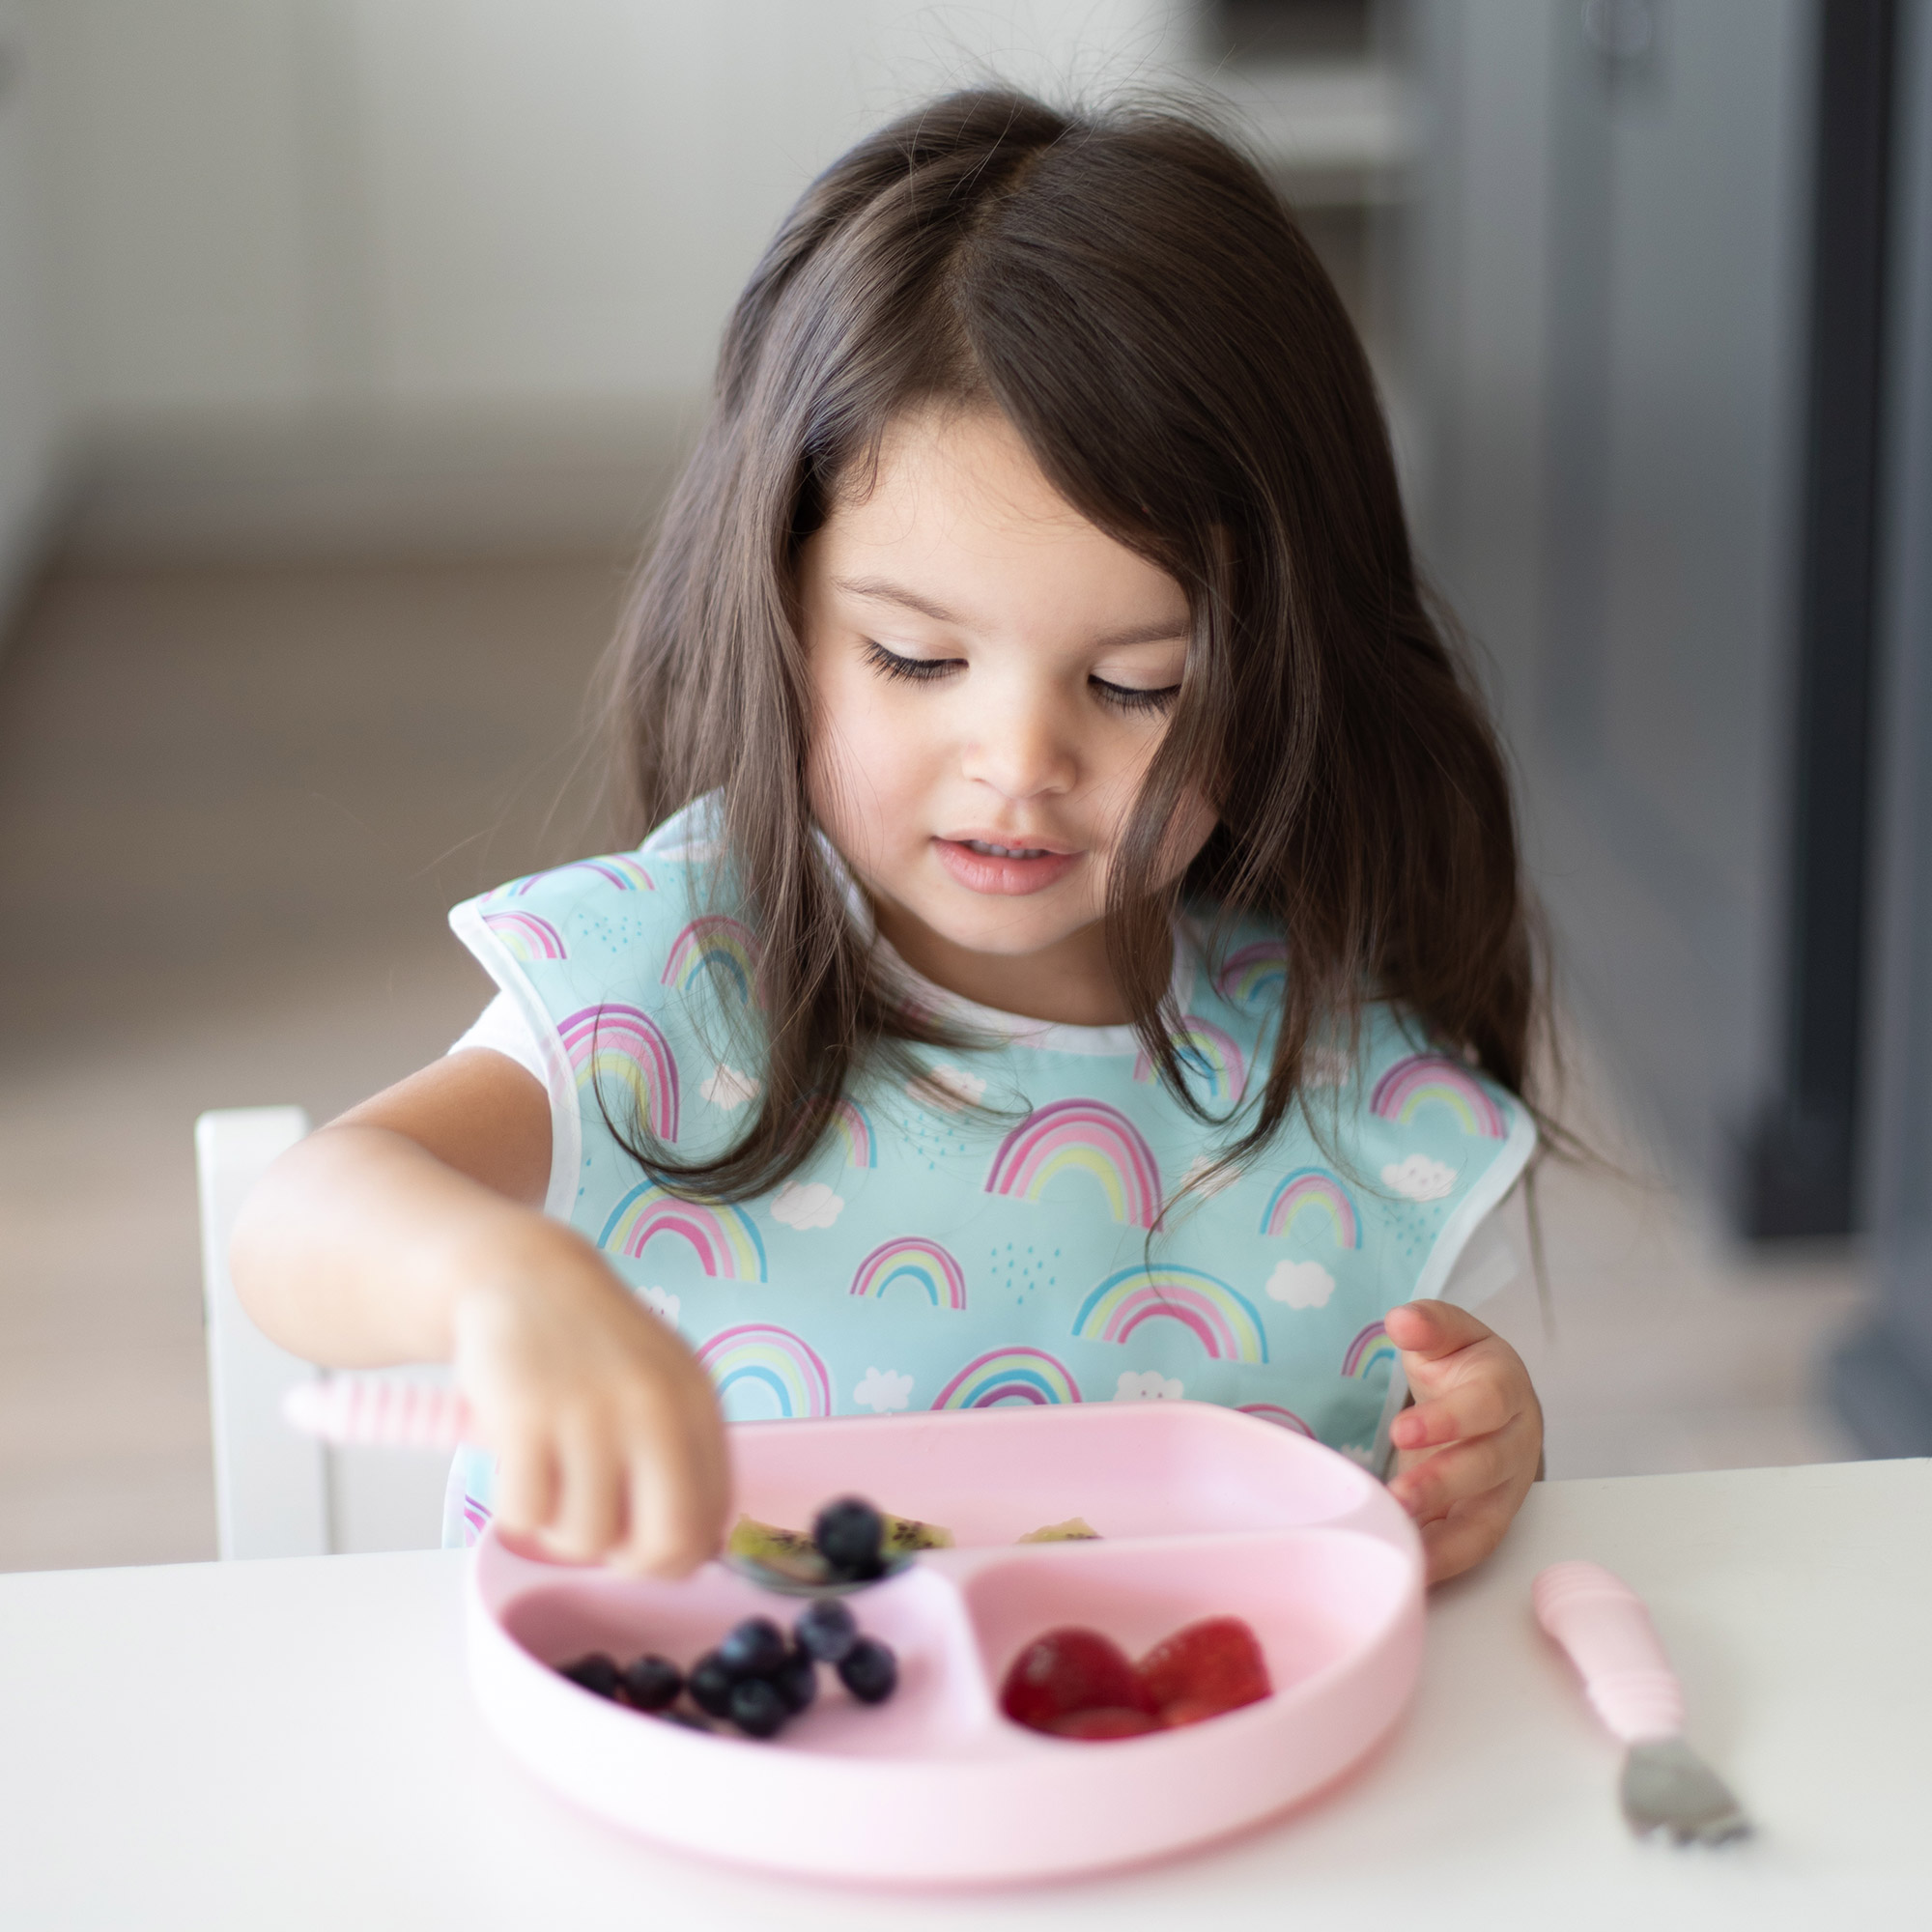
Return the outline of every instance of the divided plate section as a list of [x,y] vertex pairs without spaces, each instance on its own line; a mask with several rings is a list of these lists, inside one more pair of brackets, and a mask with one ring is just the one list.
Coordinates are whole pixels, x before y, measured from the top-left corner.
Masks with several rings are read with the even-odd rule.
[[1313,1530],[1122,1544],[1088,1543],[1009,1554],[976,1553],[962,1588],[993,1701],[1019,1651],[1049,1630],[1071,1625],[1096,1630],[1134,1660],[1185,1625],[1220,1615],[1247,1622],[1262,1645],[1274,1695],[1202,1725],[1097,1745],[1021,1732],[1056,1751],[1109,1752],[1129,1745],[1142,1749],[1235,1724],[1276,1719],[1354,1660],[1375,1652],[1413,1605],[1417,1586],[1412,1566],[1382,1540],[1348,1530]]
[[[567,1704],[588,1707],[643,1735],[639,1747],[654,1748],[664,1737],[706,1741],[604,1700],[555,1675],[555,1667],[597,1649],[624,1662],[646,1651],[666,1656],[685,1671],[742,1618],[766,1614],[787,1629],[802,1605],[765,1593],[715,1564],[681,1582],[660,1582],[528,1562],[493,1542],[480,1563],[496,1621]],[[946,1577],[920,1566],[851,1600],[863,1631],[892,1645],[899,1664],[899,1686],[887,1704],[867,1708],[852,1698],[830,1669],[821,1667],[818,1699],[777,1739],[753,1749],[911,1758],[954,1755],[981,1737],[996,1719],[958,1591]],[[720,1735],[725,1746],[742,1749],[747,1742],[728,1730]]]
[[1162,1402],[928,1413],[899,1417],[738,1425],[730,1431],[740,1509],[763,1521],[804,1529],[826,1500],[857,1489],[886,1511],[947,1527],[962,1548],[1009,1546],[1036,1529],[1080,1517],[1108,1541],[1348,1523],[1413,1548],[1408,1521],[1378,1482],[1341,1456],[1286,1429],[1206,1404]]

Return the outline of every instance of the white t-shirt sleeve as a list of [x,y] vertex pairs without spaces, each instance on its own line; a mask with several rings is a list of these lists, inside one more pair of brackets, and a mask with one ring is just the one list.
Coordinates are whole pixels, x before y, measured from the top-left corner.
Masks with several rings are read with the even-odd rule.
[[544,1054],[521,1009],[508,993],[499,991],[484,1009],[474,1024],[447,1050],[451,1053],[479,1048],[497,1052],[526,1070],[541,1085],[548,1085]]
[[1465,1242],[1441,1292],[1441,1298],[1461,1308],[1472,1310],[1517,1279],[1521,1271],[1521,1260],[1500,1204],[1486,1214]]

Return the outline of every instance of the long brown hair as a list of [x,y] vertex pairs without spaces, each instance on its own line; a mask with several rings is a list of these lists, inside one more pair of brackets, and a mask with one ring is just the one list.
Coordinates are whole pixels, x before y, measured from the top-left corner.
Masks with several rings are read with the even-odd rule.
[[[683,1163],[639,1124],[624,1137],[644,1165],[681,1188],[734,1199],[772,1187],[811,1154],[849,1081],[881,1065],[918,1073],[908,1045],[953,1037],[895,999],[814,841],[806,786],[811,706],[795,595],[797,554],[839,490],[864,476],[895,414],[934,401],[997,407],[1069,504],[1184,587],[1194,619],[1180,693],[1119,848],[1105,915],[1109,960],[1141,1039],[1168,1088],[1192,1107],[1165,1013],[1175,911],[1182,901],[1268,917],[1287,942],[1285,1003],[1265,1088],[1230,1124],[1225,1157],[1238,1160],[1267,1141],[1296,1101],[1310,1041],[1353,1032],[1367,1001],[1388,999],[1441,1043],[1521,1094],[1541,998],[1507,775],[1490,722],[1420,595],[1385,426],[1365,355],[1334,288],[1287,209],[1252,162],[1186,115],[1143,107],[1064,114],[1017,93],[975,90],[935,101],[867,139],[818,177],[784,221],[736,305],[724,339],[713,412],[639,583],[614,662],[621,763],[639,833],[700,794],[721,790],[733,884],[759,937],[760,1106],[742,1137],[713,1159]],[[1182,879],[1150,890],[1166,826],[1190,782],[1213,800],[1220,823]]]

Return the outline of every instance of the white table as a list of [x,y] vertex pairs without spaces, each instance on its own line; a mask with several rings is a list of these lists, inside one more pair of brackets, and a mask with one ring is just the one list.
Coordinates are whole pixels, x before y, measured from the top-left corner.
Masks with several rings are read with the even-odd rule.
[[[1656,1932],[1677,1928],[1932,1924],[1923,1861],[1932,1791],[1932,1462],[1542,1485],[1495,1559],[1435,1598],[1420,1699],[1391,1747],[1325,1801],[1245,1840],[1138,1874],[978,1898],[896,1898],[742,1876],[650,1848],[577,1815],[525,1776],[481,1727],[468,1701],[460,1638],[461,1558],[433,1554],[0,1577],[0,1927],[762,1927],[850,1932],[876,1926],[1293,1927]],[[1529,1620],[1528,1580],[1547,1561],[1581,1554],[1608,1563],[1644,1594],[1688,1685],[1693,1734],[1761,1820],[1757,1842],[1713,1854],[1631,1841],[1611,1802],[1615,1753]]]

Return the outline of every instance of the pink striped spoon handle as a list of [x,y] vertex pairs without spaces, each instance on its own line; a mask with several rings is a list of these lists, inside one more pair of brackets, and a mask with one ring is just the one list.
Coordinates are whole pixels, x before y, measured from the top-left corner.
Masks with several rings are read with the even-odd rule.
[[467,1404],[457,1391],[429,1383],[364,1376],[334,1376],[298,1384],[286,1393],[281,1406],[285,1420],[299,1432],[337,1446],[370,1446],[419,1449],[454,1449],[469,1437],[470,1418]]
[[1573,1561],[1550,1565],[1535,1578],[1532,1593],[1537,1619],[1579,1670],[1591,1704],[1611,1733],[1629,1747],[1618,1790],[1626,1821],[1639,1836],[1664,1831],[1678,1843],[1720,1844],[1749,1835],[1752,1827],[1731,1792],[1684,1740],[1684,1695],[1642,1601],[1620,1578],[1595,1563]]
[[1577,1665],[1593,1707],[1611,1733],[1626,1744],[1679,1735],[1685,1726],[1682,1690],[1640,1598],[1613,1574],[1593,1562],[1572,1561],[1548,1566],[1534,1580],[1532,1595],[1538,1620]]

